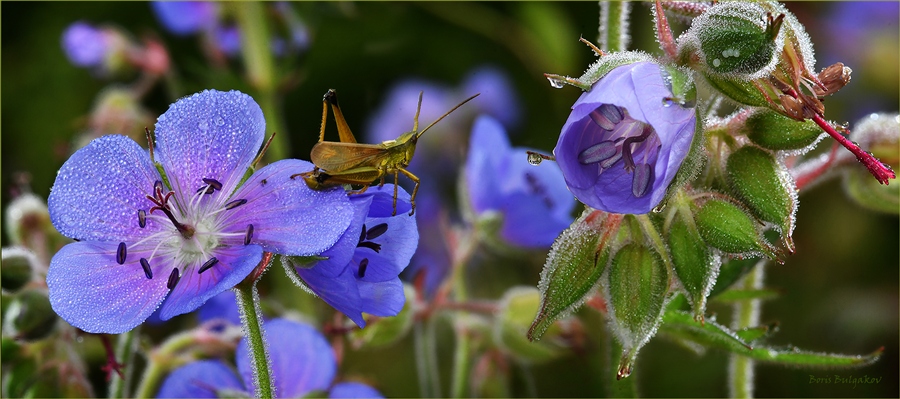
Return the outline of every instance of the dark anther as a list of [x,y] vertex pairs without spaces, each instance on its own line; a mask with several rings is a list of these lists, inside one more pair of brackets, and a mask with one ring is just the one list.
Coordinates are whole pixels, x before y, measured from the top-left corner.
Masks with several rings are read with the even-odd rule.
[[262,179],[260,182],[261,185],[266,185],[267,183],[267,179]]
[[144,272],[147,279],[152,279],[153,275],[152,270],[149,263],[147,259],[143,258],[140,258],[140,264]]
[[142,209],[138,211],[138,217],[139,227],[142,228],[146,227],[146,213],[147,212]]
[[212,188],[212,189],[217,190],[221,190],[222,188],[222,184],[218,181],[214,179],[208,178],[204,178],[201,180]]
[[203,193],[204,194],[211,194],[216,191],[215,190],[212,186],[207,185],[201,187],[196,190],[197,194]]
[[358,277],[361,278],[365,277],[365,275],[369,261],[366,257],[359,262]]
[[253,234],[254,228],[252,224],[248,224],[244,240],[244,245],[249,245],[251,241]]
[[180,279],[180,276],[178,268],[174,268],[170,274],[170,275],[167,282],[167,288],[171,290],[175,288]]
[[124,242],[120,242],[117,248],[116,258],[116,262],[121,265],[125,263],[127,252],[126,244]]
[[526,183],[527,182],[532,193],[533,194],[541,198],[543,203],[548,209],[552,209],[554,207],[554,203],[548,192],[547,188],[530,172],[525,174]]
[[367,233],[366,225],[364,224],[363,224],[358,243],[359,244],[363,243],[366,239]]
[[201,266],[198,271],[198,274],[202,274],[205,271],[211,268],[218,263],[218,259],[215,257],[213,257],[210,259]]
[[158,180],[154,182],[154,192],[161,196],[161,194],[163,190],[163,185],[162,181]]
[[382,223],[375,226],[370,229],[366,232],[366,240],[371,240],[376,238],[384,234],[388,229],[387,223]]
[[230,210],[247,203],[247,199],[239,199],[230,202],[226,204],[224,208],[227,210]]
[[382,245],[374,242],[366,241],[367,242],[362,242],[357,245],[357,247],[363,247],[371,249],[377,253],[380,252],[381,246]]

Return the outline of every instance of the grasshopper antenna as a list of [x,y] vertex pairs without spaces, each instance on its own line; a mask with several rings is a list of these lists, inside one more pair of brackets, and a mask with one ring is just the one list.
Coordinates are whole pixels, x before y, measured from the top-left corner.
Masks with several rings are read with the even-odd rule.
[[266,152],[270,145],[276,134],[277,133],[273,131],[272,135],[271,135],[254,161],[252,162],[251,167],[255,170],[256,166],[260,161]]
[[[436,120],[423,129],[422,131],[417,133],[415,137],[416,140],[429,129],[437,123],[460,107],[476,97],[480,95],[480,93],[475,93],[477,94],[471,96],[460,103],[444,114]],[[420,95],[420,105],[421,103],[421,93]],[[418,116],[418,110],[417,112],[417,118]]]

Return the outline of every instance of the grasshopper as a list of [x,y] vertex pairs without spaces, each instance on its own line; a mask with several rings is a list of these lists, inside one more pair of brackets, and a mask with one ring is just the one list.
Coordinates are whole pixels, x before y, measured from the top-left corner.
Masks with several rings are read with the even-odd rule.
[[[415,198],[419,187],[420,179],[406,169],[414,156],[417,141],[424,133],[438,122],[464,104],[481,94],[476,94],[464,100],[422,130],[418,132],[418,119],[421,108],[423,93],[420,92],[412,131],[401,134],[397,139],[385,141],[379,144],[363,144],[357,142],[340,109],[335,91],[331,88],[323,97],[323,109],[319,140],[312,150],[310,156],[312,162],[315,166],[312,171],[296,174],[290,177],[301,176],[310,188],[318,190],[345,184],[364,185],[361,189],[349,193],[356,194],[363,193],[376,180],[380,180],[379,187],[383,186],[386,175],[394,175],[393,215],[396,215],[399,176],[401,172],[416,184],[410,198],[411,206],[410,217],[415,211]],[[329,104],[332,109],[341,142],[323,141]]]

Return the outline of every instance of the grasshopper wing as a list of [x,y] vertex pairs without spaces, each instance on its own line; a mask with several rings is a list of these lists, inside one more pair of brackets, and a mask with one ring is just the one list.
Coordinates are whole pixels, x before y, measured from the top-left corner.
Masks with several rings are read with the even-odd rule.
[[382,159],[388,155],[388,151],[380,145],[368,144],[333,142],[320,142],[313,147],[310,154],[311,160],[315,165],[329,173],[335,173],[363,166],[367,166],[376,167],[380,164]]

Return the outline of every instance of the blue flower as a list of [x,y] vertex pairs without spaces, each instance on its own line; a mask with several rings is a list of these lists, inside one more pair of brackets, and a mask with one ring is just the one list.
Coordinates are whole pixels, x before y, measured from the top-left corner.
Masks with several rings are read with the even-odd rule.
[[570,190],[578,200],[593,208],[612,213],[631,214],[646,214],[662,201],[670,184],[689,151],[696,126],[696,115],[693,108],[678,105],[668,84],[668,74],[658,65],[648,61],[617,67],[597,82],[576,101],[562,131],[554,153]]
[[483,215],[489,211],[499,212],[504,218],[499,234],[508,243],[523,247],[549,247],[560,232],[570,225],[573,219],[571,215],[575,202],[572,196],[567,190],[559,168],[552,164],[535,167],[528,163],[525,148],[511,148],[504,129],[500,123],[490,116],[480,116],[474,123],[465,170],[468,193],[473,212],[477,215]]
[[[337,363],[331,347],[322,335],[312,327],[306,324],[285,319],[275,319],[266,323],[264,332],[267,343],[276,397],[298,398],[317,391],[327,391],[330,387],[332,397],[382,398],[378,391],[364,384],[344,382],[332,386],[337,370]],[[185,365],[169,373],[156,397],[163,398],[216,398],[220,393],[224,397],[237,397],[228,395],[229,391],[246,395],[255,392],[247,341],[245,337],[238,345],[235,356],[238,374],[224,362],[216,360],[200,360]]]
[[81,67],[93,68],[102,66],[110,46],[107,36],[104,31],[82,21],[78,21],[70,25],[64,32],[62,36],[62,47],[70,61],[75,65]]
[[[311,191],[301,179],[290,179],[291,175],[313,169],[309,162],[285,159],[265,166],[240,184],[262,142],[266,128],[262,112],[252,98],[240,92],[205,91],[176,101],[157,121],[155,155],[159,163],[155,166],[147,151],[126,136],[102,136],[75,153],[60,169],[48,200],[52,223],[63,235],[78,240],[62,248],[51,260],[47,277],[51,305],[60,316],[74,326],[92,333],[123,333],[142,323],[161,304],[160,317],[164,320],[196,309],[210,298],[242,281],[260,262],[264,251],[289,255],[313,256],[332,246],[349,225],[353,209],[342,189]],[[165,178],[158,172],[157,165],[165,171]]]
[[396,316],[406,303],[402,283],[398,276],[406,267],[416,249],[419,237],[415,217],[407,215],[411,208],[409,193],[398,187],[397,216],[392,216],[394,185],[385,183],[384,187],[371,187],[364,194],[350,195],[350,201],[354,207],[354,215],[349,228],[334,246],[320,255],[329,259],[317,261],[312,267],[294,266],[304,285],[330,305],[346,315],[362,328],[366,325],[361,313],[366,313],[377,316]]
[[214,2],[198,1],[154,1],[150,4],[157,17],[166,29],[172,33],[179,36],[184,36],[211,29],[217,24],[218,4]]

